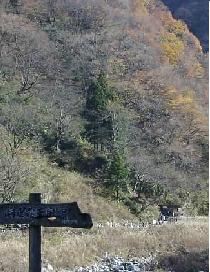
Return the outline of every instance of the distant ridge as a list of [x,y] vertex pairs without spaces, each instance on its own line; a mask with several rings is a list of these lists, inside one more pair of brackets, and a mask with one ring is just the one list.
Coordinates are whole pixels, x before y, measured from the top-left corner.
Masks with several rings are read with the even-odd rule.
[[209,35],[208,14],[208,0],[184,0],[186,1],[180,0],[162,0],[164,4],[168,7],[174,16],[175,18],[184,20],[185,21],[189,28],[200,41],[204,51],[207,52],[209,51]]

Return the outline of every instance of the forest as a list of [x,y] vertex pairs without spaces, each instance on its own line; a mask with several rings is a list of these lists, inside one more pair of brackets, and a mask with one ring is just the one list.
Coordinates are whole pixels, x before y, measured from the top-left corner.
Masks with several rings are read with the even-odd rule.
[[1,177],[0,198],[2,202],[13,201],[35,185],[36,181],[29,185],[28,179],[34,179],[33,168],[25,158],[34,152],[47,157],[50,163],[69,172],[74,172],[91,179],[94,190],[101,195],[123,203],[137,215],[141,215],[145,208],[162,203],[179,203],[185,206],[189,213],[202,215],[208,213],[208,108],[208,54],[203,52],[200,43],[183,22],[175,19],[160,1],[120,1],[81,1],[71,0],[17,1],[2,1],[0,19],[0,91],[1,155],[0,159]]
[[[27,202],[29,192],[41,192],[43,203],[66,202],[77,201],[82,211],[90,213],[95,226],[89,231],[44,229],[43,257],[45,266],[53,265],[57,270],[48,271],[75,271],[68,268],[89,265],[108,253],[116,257],[109,262],[119,262],[118,255],[128,260],[134,256],[148,260],[151,270],[156,272],[171,271],[179,272],[208,271],[208,225],[207,218],[209,209],[208,184],[208,156],[209,152],[208,135],[208,38],[206,1],[118,0],[0,0],[0,203]],[[27,230],[5,231],[0,228],[0,271],[27,272]],[[190,220],[151,228],[151,224],[159,215],[159,205],[179,205]],[[136,229],[141,225],[149,228]],[[99,270],[77,270],[82,271],[103,271]]]

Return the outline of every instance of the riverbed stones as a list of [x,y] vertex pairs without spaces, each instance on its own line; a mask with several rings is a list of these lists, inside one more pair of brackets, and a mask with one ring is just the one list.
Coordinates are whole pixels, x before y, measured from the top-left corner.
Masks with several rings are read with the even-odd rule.
[[77,267],[73,269],[69,269],[54,270],[50,264],[45,265],[45,266],[42,270],[42,272],[143,272],[154,271],[157,266],[157,262],[155,256],[150,255],[152,256],[147,257],[143,257],[139,259],[134,259],[129,261],[125,261],[123,258],[119,257],[109,257],[107,256],[99,261],[90,266],[86,267]]

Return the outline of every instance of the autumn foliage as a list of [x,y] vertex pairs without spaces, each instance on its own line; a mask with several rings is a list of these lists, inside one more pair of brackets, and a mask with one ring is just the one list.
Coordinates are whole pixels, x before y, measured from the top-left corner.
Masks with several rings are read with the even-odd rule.
[[[175,20],[170,13],[160,2],[151,0],[113,1],[84,0],[52,0],[8,1],[1,2],[0,25],[0,105],[1,111],[0,124],[11,135],[10,144],[10,157],[18,153],[19,148],[27,142],[32,142],[58,166],[71,171],[76,171],[93,178],[95,187],[103,193],[108,188],[114,188],[115,193],[111,195],[137,211],[137,206],[142,207],[171,199],[185,203],[186,195],[180,194],[195,190],[205,190],[208,170],[207,107],[208,66],[207,55],[202,52],[199,42],[192,34],[183,22]],[[136,200],[132,198],[140,184],[144,184],[144,198]],[[118,175],[108,172],[117,170]],[[127,173],[121,173],[125,166]]]

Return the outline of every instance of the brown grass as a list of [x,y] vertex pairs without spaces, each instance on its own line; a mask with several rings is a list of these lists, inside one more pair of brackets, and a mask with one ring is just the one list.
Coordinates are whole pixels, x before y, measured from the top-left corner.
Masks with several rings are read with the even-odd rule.
[[0,237],[0,271],[3,272],[23,272],[28,270],[28,248],[27,237],[24,235],[23,237],[20,233],[16,235],[11,234],[7,233],[8,234],[1,234]]
[[93,219],[98,221],[105,220],[116,220],[125,218],[129,220],[134,220],[137,218],[129,212],[128,208],[121,204],[100,196],[95,192],[92,180],[77,173],[64,170],[52,165],[45,157],[31,151],[27,149],[25,154],[22,154],[22,158],[30,168],[28,179],[28,183],[24,183],[17,191],[18,201],[27,200],[30,192],[41,192],[43,201],[50,203],[57,202],[71,202],[76,201],[83,212],[88,212],[92,214]]
[[[119,255],[125,258],[148,256],[152,252],[162,257],[168,255],[179,254],[183,252],[200,252],[208,248],[208,222],[187,222],[182,223],[165,225],[160,227],[152,227],[148,229],[142,230],[115,229],[109,228],[100,229],[94,228],[89,231],[73,231],[70,233],[60,229],[45,229],[43,235],[43,259],[49,261],[54,267],[61,268],[67,268],[79,265],[87,265],[92,263],[99,258],[104,256],[105,252],[115,255]],[[0,235],[1,246],[0,255],[0,271],[7,271],[22,272],[27,271],[27,251],[28,247],[26,234],[22,235],[8,234],[9,233]]]

